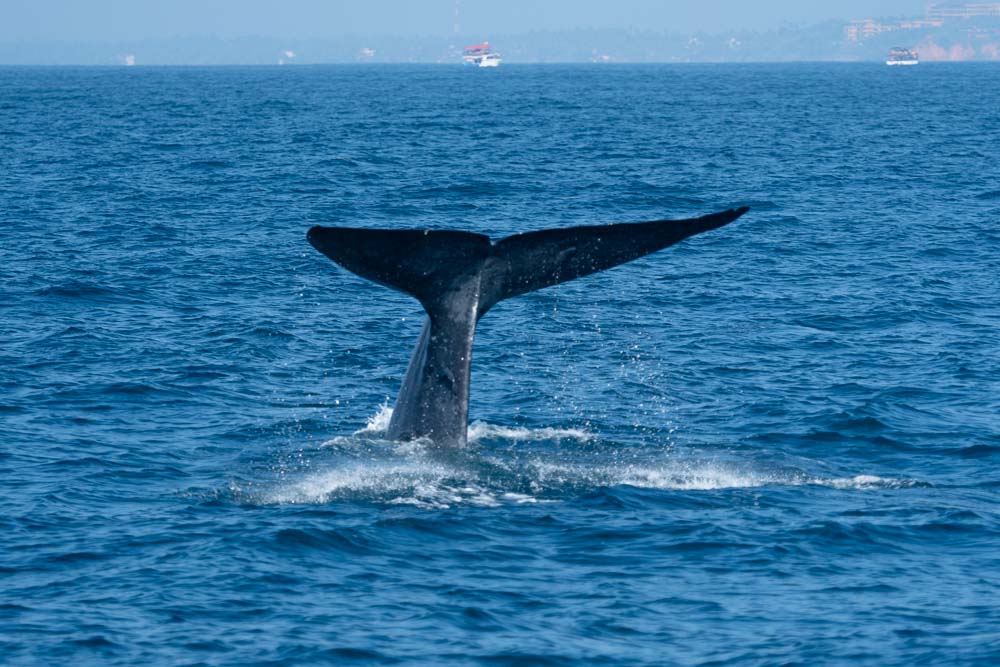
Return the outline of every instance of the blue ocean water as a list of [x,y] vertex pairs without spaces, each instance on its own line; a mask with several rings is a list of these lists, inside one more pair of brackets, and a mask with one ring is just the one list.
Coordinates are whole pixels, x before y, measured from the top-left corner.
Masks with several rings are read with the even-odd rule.
[[[405,664],[420,665],[991,664],[1000,661],[1000,67],[826,65],[506,66],[492,72],[437,66],[274,68],[0,68],[0,662],[7,664]],[[480,324],[475,350],[470,448],[450,461],[379,437],[423,319],[417,302],[340,270],[305,243],[311,224],[464,229],[500,236],[551,227],[695,216],[746,203],[753,211],[728,227],[611,271],[500,303]]]

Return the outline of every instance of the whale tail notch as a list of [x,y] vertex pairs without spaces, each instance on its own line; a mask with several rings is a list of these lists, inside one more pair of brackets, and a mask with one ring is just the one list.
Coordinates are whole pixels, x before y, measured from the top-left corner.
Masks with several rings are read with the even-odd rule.
[[306,236],[313,246],[332,260],[355,274],[416,297],[428,312],[435,312],[445,299],[457,292],[469,293],[463,286],[472,281],[478,281],[478,312],[480,316],[499,301],[611,268],[665,248],[691,236],[723,226],[737,219],[750,209],[743,207],[688,220],[670,220],[550,229],[514,235],[494,243],[485,235],[461,231],[364,229],[341,227],[313,227]]

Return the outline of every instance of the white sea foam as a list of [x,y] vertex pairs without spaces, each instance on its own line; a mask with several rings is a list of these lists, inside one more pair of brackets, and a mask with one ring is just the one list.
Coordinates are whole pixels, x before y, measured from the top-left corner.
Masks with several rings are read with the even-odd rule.
[[[545,427],[537,428],[512,427],[487,423],[482,421],[475,421],[468,426],[468,442],[475,443],[490,439],[500,439],[518,442],[533,441],[572,440],[580,442],[588,442],[595,439],[594,435],[582,429]],[[368,418],[366,425],[349,436],[338,436],[330,439],[323,445],[345,445],[355,441],[355,436],[377,436],[385,434],[393,414],[393,408],[386,402],[379,406],[375,414]]]
[[619,486],[624,485],[640,488],[671,490],[710,490],[755,487],[778,483],[788,483],[779,477],[750,469],[744,470],[731,465],[705,461],[667,461],[643,465],[635,464],[588,465],[584,464],[562,464],[537,461],[532,464],[538,480],[542,486],[566,484],[575,485],[585,484],[597,487]]
[[373,461],[348,464],[319,472],[308,473],[299,479],[281,483],[263,498],[264,502],[281,504],[316,503],[328,502],[339,496],[355,495],[390,496],[396,493],[419,493],[421,489],[438,487],[450,472],[443,466],[421,461],[380,462]]
[[[475,421],[468,426],[468,441],[473,442],[493,438],[517,441],[533,441],[567,439],[582,441],[588,441],[593,439],[593,435],[581,429],[570,429],[545,427],[534,429],[519,427],[511,427],[487,423],[482,421]],[[365,427],[355,432],[355,435],[376,435],[384,433],[387,429],[393,414],[393,408],[389,406],[388,402],[384,402],[368,420]]]
[[376,413],[368,419],[365,427],[355,432],[356,435],[369,434],[377,434],[384,433],[387,429],[393,413],[393,408],[389,406],[387,401],[381,404]]
[[[469,426],[469,441],[476,446],[452,459],[443,460],[430,442],[419,440],[405,443],[381,441],[392,415],[392,408],[385,402],[355,435],[335,438],[325,443],[337,452],[326,470],[313,470],[286,475],[265,493],[254,495],[258,502],[282,504],[318,504],[352,498],[388,504],[438,509],[459,505],[484,507],[557,501],[585,490],[621,486],[670,491],[706,491],[774,486],[823,486],[839,490],[900,489],[923,485],[918,481],[862,474],[851,477],[827,478],[812,476],[799,469],[728,459],[686,457],[675,449],[643,452],[611,447],[605,456],[596,455],[591,445],[585,453],[577,444],[596,442],[598,436],[582,429],[509,427],[478,421]],[[490,443],[494,440],[522,443],[522,447],[494,449]]]
[[820,479],[811,480],[810,483],[830,487],[835,489],[848,490],[891,489],[910,488],[926,485],[918,481],[910,479],[888,478],[870,475],[858,475],[848,478]]
[[[706,461],[667,461],[645,464],[612,464],[556,463],[534,460],[516,462],[488,459],[494,467],[456,467],[419,456],[346,463],[323,471],[306,473],[297,479],[286,479],[256,499],[266,504],[322,504],[340,499],[357,498],[394,505],[409,505],[426,508],[441,509],[458,505],[486,507],[556,501],[560,498],[575,495],[582,490],[622,486],[669,491],[707,491],[775,486],[824,486],[839,490],[903,489],[922,485],[914,480],[885,478],[869,475],[830,479],[810,477],[802,474],[771,472],[737,464]],[[507,470],[509,475],[496,475],[496,467]]]
[[435,509],[445,509],[455,505],[490,507],[498,506],[506,502],[529,502],[519,498],[510,498],[478,484],[456,482],[423,467],[402,465],[329,471],[310,475],[295,483],[275,489],[261,500],[268,504],[321,504],[344,498],[362,498],[391,505],[407,505]]
[[384,434],[388,427],[393,413],[393,408],[386,401],[380,405],[375,414],[369,417],[364,427],[355,431],[350,435],[336,436],[324,442],[322,446],[326,447],[335,446],[349,446],[358,442],[358,436],[365,437],[377,437]]
[[619,483],[641,488],[681,490],[710,490],[757,487],[781,482],[775,476],[753,470],[744,470],[708,462],[699,462],[670,466],[649,467],[641,466],[627,466],[619,474]]
[[446,464],[421,459],[405,460],[357,462],[318,472],[310,472],[297,479],[285,480],[257,499],[266,504],[321,504],[340,499],[360,497],[389,504],[441,509],[457,505],[488,507],[506,504],[526,504],[550,501],[582,489],[621,486],[655,489],[692,491],[755,487],[783,482],[771,476],[709,463],[684,463],[643,466],[625,465],[554,464],[537,461],[510,467],[511,477],[498,479],[494,473],[454,468]]
[[581,429],[566,429],[545,427],[534,429],[496,425],[480,421],[475,421],[468,427],[468,440],[473,443],[492,438],[519,441],[572,440],[586,442],[594,439],[594,435]]

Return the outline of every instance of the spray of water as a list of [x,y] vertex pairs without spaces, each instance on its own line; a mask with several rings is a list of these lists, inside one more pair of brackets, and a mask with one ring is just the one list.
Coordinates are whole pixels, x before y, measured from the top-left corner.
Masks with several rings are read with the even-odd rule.
[[[625,486],[666,491],[691,492],[775,486],[824,486],[839,490],[898,489],[921,485],[917,481],[865,475],[840,478],[822,478],[788,466],[769,466],[743,460],[680,451],[672,447],[652,447],[622,455],[620,446],[601,442],[597,435],[581,429],[546,427],[533,429],[476,422],[470,426],[469,450],[444,459],[428,441],[390,442],[382,437],[393,413],[388,404],[382,404],[361,431],[324,442],[311,466],[266,484],[248,500],[266,504],[320,504],[341,501],[359,501],[440,509],[458,505],[488,507],[509,504],[556,502],[596,489]],[[581,452],[581,444],[598,445]]]

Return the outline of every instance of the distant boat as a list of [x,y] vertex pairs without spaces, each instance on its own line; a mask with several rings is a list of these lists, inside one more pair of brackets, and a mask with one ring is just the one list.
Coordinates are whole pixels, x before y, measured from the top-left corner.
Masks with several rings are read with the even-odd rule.
[[465,47],[463,51],[463,62],[466,66],[487,67],[496,67],[500,65],[501,61],[500,55],[492,51],[488,41],[484,43]]
[[891,49],[885,65],[894,66],[908,66],[917,65],[919,61],[917,53],[908,49],[898,47]]

